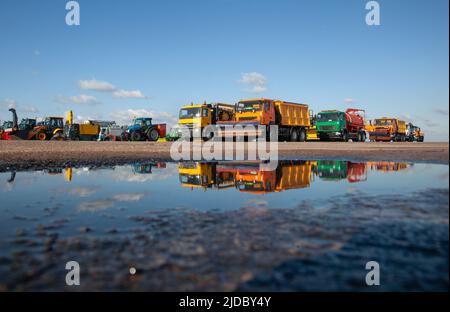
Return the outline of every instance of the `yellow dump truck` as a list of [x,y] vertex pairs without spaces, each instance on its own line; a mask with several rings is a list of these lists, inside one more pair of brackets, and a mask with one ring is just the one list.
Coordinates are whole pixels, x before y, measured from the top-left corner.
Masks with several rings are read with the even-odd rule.
[[[262,136],[264,130],[269,140],[269,127],[273,125],[278,125],[278,140],[285,140],[293,142],[298,141],[306,141],[308,130],[313,128],[311,122],[308,105],[264,98],[259,98],[255,99],[248,99],[239,101],[235,106],[235,117],[233,121],[229,122],[219,122],[224,125],[263,126],[261,127],[249,127],[241,133],[246,136]],[[254,132],[250,132],[250,128],[256,128]],[[236,132],[232,134],[237,136],[241,134]],[[227,132],[221,134],[227,135]],[[311,134],[314,135],[314,130]]]
[[70,110],[67,115],[66,123],[64,127],[64,135],[66,139],[72,140],[93,141],[97,140],[100,130],[100,125],[90,122],[83,124],[73,123],[73,114]]
[[402,120],[396,118],[386,117],[376,119],[366,126],[366,131],[369,132],[369,137],[371,141],[391,141],[402,142],[406,141],[407,135],[407,131],[406,122]]
[[190,132],[190,137],[196,137],[210,140],[211,136],[207,134],[202,135],[203,131],[207,126],[216,124],[220,121],[227,122],[233,120],[234,116],[234,105],[221,103],[205,103],[201,104],[191,104],[180,108],[178,124],[187,127]]

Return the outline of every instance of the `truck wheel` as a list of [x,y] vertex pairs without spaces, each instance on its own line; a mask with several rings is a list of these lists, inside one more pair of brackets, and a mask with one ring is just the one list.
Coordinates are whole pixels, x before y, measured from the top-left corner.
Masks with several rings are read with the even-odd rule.
[[291,129],[290,138],[290,142],[297,142],[299,139],[299,135],[297,129],[293,128]]
[[130,136],[131,137],[131,141],[141,141],[141,134],[138,132],[132,132]]
[[159,138],[159,132],[155,129],[151,129],[148,134],[148,139],[151,141],[157,141]]
[[300,129],[299,134],[299,141],[301,142],[305,142],[307,137],[306,130],[304,129]]
[[344,131],[342,135],[342,141],[344,142],[348,142],[349,139],[347,131]]

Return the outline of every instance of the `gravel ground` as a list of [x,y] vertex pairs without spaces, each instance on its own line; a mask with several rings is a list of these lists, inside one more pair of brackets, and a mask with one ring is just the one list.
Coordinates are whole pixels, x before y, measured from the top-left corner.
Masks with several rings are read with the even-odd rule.
[[[135,161],[154,160],[171,160],[170,153],[170,147],[172,143],[155,142],[60,142],[48,141],[44,142],[36,141],[0,141],[0,171],[39,168],[57,166],[74,166],[86,164],[95,165],[110,165],[128,163]],[[419,162],[449,163],[449,143],[377,143],[367,142],[363,143],[351,142],[347,143],[339,142],[307,142],[305,143],[279,143],[279,158],[306,159],[316,158],[366,160],[387,160]]]
[[[448,291],[449,279],[448,253],[449,235],[449,189],[433,189],[417,193],[386,196],[356,195],[338,196],[320,208],[313,202],[300,200],[296,209],[270,209],[264,206],[246,207],[233,211],[200,211],[173,208],[127,216],[136,224],[132,229],[112,229],[105,233],[97,233],[95,228],[80,229],[80,235],[62,238],[60,233],[70,220],[54,220],[42,218],[35,222],[33,227],[16,230],[16,238],[0,240],[0,247],[13,247],[11,254],[0,257],[0,290],[7,291],[27,290],[114,291],[118,290],[131,291],[281,291],[325,290],[390,291]],[[77,287],[65,287],[65,263],[71,260],[79,260],[81,268],[81,285]],[[381,271],[381,285],[376,287],[365,286],[365,264],[372,260],[379,262]],[[136,267],[136,275],[130,275],[129,267]]]

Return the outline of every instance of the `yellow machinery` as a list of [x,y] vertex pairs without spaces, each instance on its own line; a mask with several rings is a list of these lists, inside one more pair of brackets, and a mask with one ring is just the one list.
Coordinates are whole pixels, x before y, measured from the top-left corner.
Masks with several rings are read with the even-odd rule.
[[183,187],[196,188],[204,188],[205,190],[212,187],[215,183],[215,167],[210,164],[206,163],[194,162],[183,162],[179,164],[179,178],[180,182]]
[[93,141],[97,139],[100,131],[100,125],[89,122],[84,124],[77,124],[73,122],[73,114],[71,110],[67,114],[67,118],[66,123],[64,129],[64,134],[66,139],[75,140]]
[[407,131],[406,122],[402,120],[395,118],[385,117],[375,119],[372,123],[365,127],[369,134],[371,141],[405,141],[407,138]]
[[[185,106],[180,109],[179,115],[179,119],[178,124],[187,127],[190,131],[191,137],[200,137],[204,128],[210,125],[215,125],[219,121],[225,122],[233,120],[234,116],[234,105],[227,104],[221,103],[211,103],[209,104],[205,103],[203,104],[193,104]],[[208,137],[204,137],[204,139],[209,139]]]

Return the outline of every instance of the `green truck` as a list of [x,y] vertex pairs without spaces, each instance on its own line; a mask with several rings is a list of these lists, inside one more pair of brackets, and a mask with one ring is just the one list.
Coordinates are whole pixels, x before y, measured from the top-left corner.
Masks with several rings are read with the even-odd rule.
[[317,135],[321,141],[325,141],[334,139],[347,142],[350,138],[354,141],[363,142],[366,140],[366,136],[364,120],[364,110],[358,109],[350,108],[345,111],[331,110],[322,111],[317,114],[316,119]]

